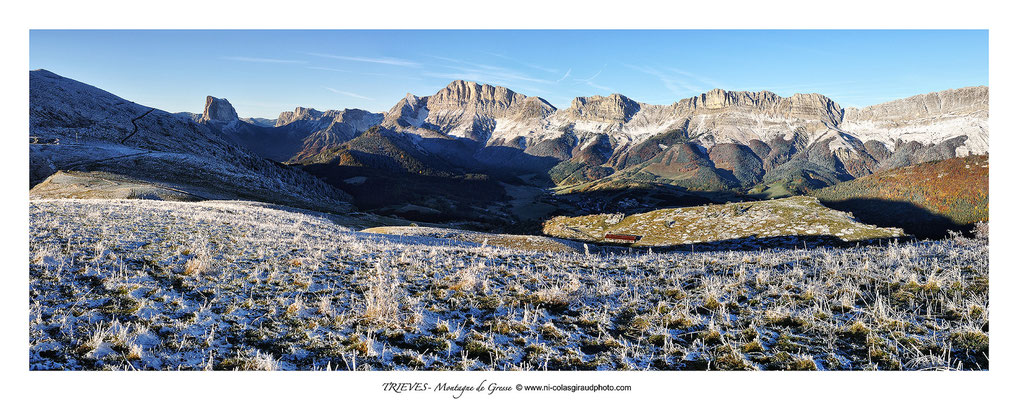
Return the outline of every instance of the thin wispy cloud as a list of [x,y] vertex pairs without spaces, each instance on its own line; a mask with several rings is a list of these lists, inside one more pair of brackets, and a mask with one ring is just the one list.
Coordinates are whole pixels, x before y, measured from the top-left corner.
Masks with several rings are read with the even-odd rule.
[[357,71],[334,68],[315,66],[309,66],[308,69],[318,70],[348,74],[357,74],[362,75],[383,77],[396,79],[413,80],[419,80],[420,78],[404,74],[397,75],[397,74],[380,73],[376,72],[361,71]]
[[715,80],[708,77],[705,77],[686,71],[670,67],[664,69],[665,70],[687,77],[702,83],[706,84],[712,88],[725,88],[725,85]]
[[402,59],[387,57],[373,57],[351,56],[337,55],[322,53],[306,53],[309,55],[319,57],[350,61],[380,64],[407,67],[421,67],[420,63]]
[[835,52],[822,50],[811,46],[799,46],[777,43],[766,41],[760,41],[761,46],[769,45],[788,50],[791,50],[790,54],[804,54],[809,53],[827,59],[836,59],[843,56],[843,54],[839,54]]
[[355,93],[336,89],[329,87],[324,87],[325,89],[334,93],[365,100],[375,100],[372,98]]
[[595,79],[600,76],[600,75],[604,70],[604,68],[608,65],[604,65],[599,71],[589,78],[584,79],[574,78],[574,81],[585,83],[587,85],[594,88],[609,92],[614,92],[614,89],[594,82],[594,78]]
[[714,85],[717,83],[705,78],[701,78],[687,72],[675,69],[661,70],[655,68],[638,66],[629,64],[624,64],[628,68],[657,77],[661,82],[663,86],[677,96],[682,97],[703,93],[721,85]]
[[[477,68],[477,69],[493,71],[511,71],[510,69],[503,67],[487,64],[472,62],[459,59],[452,58],[440,56],[429,55],[429,57],[448,62],[455,64],[465,65]],[[455,68],[463,68],[461,67],[452,67]]]
[[879,87],[883,88],[888,86],[886,82],[882,82],[878,85],[873,82],[854,80],[852,81],[836,81],[826,82],[804,83],[760,85],[763,89],[775,92],[786,91],[801,93],[806,93],[821,92],[826,93],[835,90],[841,90],[845,88],[853,88],[857,89],[861,87],[867,87],[867,89]]
[[615,91],[613,88],[597,84],[591,81],[587,81],[586,84],[591,87],[605,91],[614,93]]
[[327,67],[311,66],[308,67],[308,69],[336,72],[346,73],[350,73],[353,71],[346,70]]
[[558,83],[564,80],[570,76],[571,72],[571,68],[566,71],[566,72],[560,79],[556,80],[556,83]]
[[306,61],[285,59],[263,58],[255,57],[233,56],[226,56],[220,58],[225,60],[245,62],[258,63],[290,64],[301,64],[306,63]]
[[517,59],[506,55],[492,52],[482,52],[485,54],[511,61],[528,67],[534,69],[556,74],[560,71],[557,69],[545,67],[540,65]]
[[521,85],[509,83],[513,80],[503,75],[486,73],[479,71],[468,71],[462,70],[458,72],[426,72],[422,74],[424,76],[452,80],[463,80],[481,83],[510,87],[510,89],[520,89]]
[[554,83],[547,80],[530,77],[525,75],[502,71],[486,71],[473,69],[450,67],[458,72],[428,72],[423,74],[427,76],[476,81],[505,85],[515,82],[528,82],[544,84]]
[[[429,57],[450,63],[440,67],[457,71],[454,75],[465,76],[471,76],[475,78],[457,78],[460,79],[479,80],[493,83],[510,84],[521,82],[526,83],[551,84],[556,82],[546,79],[538,78],[521,71],[509,68],[498,66],[467,61],[448,57],[429,55]],[[429,74],[433,76],[440,75],[443,77],[450,76],[450,73],[440,72],[432,72]]]
[[591,81],[596,78],[603,72],[604,68],[604,65],[599,71],[589,78],[583,79],[578,78],[575,80],[583,82]]
[[545,96],[548,95],[552,95],[553,93],[543,89],[531,86],[522,86],[518,88],[523,94],[530,96],[539,95]]

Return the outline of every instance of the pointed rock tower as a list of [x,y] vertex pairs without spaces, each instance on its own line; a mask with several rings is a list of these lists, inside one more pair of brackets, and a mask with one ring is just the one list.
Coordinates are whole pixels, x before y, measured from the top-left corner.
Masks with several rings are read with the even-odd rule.
[[239,119],[238,115],[233,106],[224,98],[216,98],[212,96],[207,96],[206,102],[202,116],[199,122],[204,123],[212,122],[221,123],[228,123],[236,121]]

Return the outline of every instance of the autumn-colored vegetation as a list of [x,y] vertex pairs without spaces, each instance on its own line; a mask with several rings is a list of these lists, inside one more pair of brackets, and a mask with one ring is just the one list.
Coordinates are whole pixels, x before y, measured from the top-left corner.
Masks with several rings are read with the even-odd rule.
[[988,155],[981,155],[930,162],[881,172],[814,191],[810,193],[830,207],[852,212],[863,221],[884,226],[888,224],[902,227],[908,232],[923,236],[937,236],[946,234],[946,229],[968,231],[975,222],[989,220],[988,204],[989,192],[988,178],[989,170]]

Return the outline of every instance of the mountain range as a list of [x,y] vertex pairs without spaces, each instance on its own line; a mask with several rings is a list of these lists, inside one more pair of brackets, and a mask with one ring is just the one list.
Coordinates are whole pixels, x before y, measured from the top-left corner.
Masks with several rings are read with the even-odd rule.
[[[559,110],[543,99],[519,94],[507,88],[457,80],[433,95],[421,97],[408,94],[385,113],[371,113],[363,110],[321,111],[303,108],[281,113],[270,131],[249,122],[239,126],[234,115],[222,132],[235,136],[235,142],[260,150],[261,155],[281,161],[300,162],[348,142],[376,124],[386,134],[404,140],[403,151],[426,153],[464,171],[483,173],[494,171],[541,174],[558,187],[578,185],[588,189],[617,181],[662,183],[698,190],[734,190],[778,184],[799,192],[826,186],[887,169],[921,162],[988,152],[988,87],[971,87],[926,94],[859,109],[842,107],[828,97],[818,94],[796,94],[785,98],[770,92],[739,92],[717,89],[667,105],[644,104],[620,94],[574,98],[569,108]],[[203,115],[202,121],[219,117]],[[211,103],[226,101],[210,98]]]
[[[641,190],[670,193],[663,201],[716,202],[738,196],[776,197],[802,193],[882,171],[929,161],[988,153],[988,87],[978,86],[924,94],[863,108],[845,108],[822,94],[795,94],[786,98],[767,91],[751,92],[716,89],[666,105],[645,104],[620,94],[574,98],[568,108],[558,109],[540,97],[527,96],[504,87],[457,80],[430,96],[408,94],[384,114],[355,109],[321,111],[302,107],[280,113],[276,120],[240,118],[228,100],[209,96],[202,114],[154,112],[138,120],[138,133],[126,141],[133,120],[148,109],[96,89],[42,70],[31,72],[32,92],[31,135],[42,140],[86,137],[107,147],[117,144],[227,161],[230,166],[244,165],[291,185],[282,191],[304,202],[348,202],[369,211],[442,219],[470,219],[480,216],[508,221],[520,219],[507,207],[492,209],[490,204],[517,201],[522,188],[551,188],[558,196],[527,195],[530,200],[561,211],[564,198]],[[33,164],[56,168],[34,158],[46,145],[33,145]],[[68,89],[85,95],[66,97]]]

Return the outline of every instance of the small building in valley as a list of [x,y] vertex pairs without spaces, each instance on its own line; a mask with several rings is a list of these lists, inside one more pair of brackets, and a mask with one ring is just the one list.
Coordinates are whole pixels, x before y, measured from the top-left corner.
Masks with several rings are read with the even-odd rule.
[[609,233],[604,235],[604,239],[608,241],[630,243],[634,243],[640,240],[641,236],[628,234],[619,234]]

